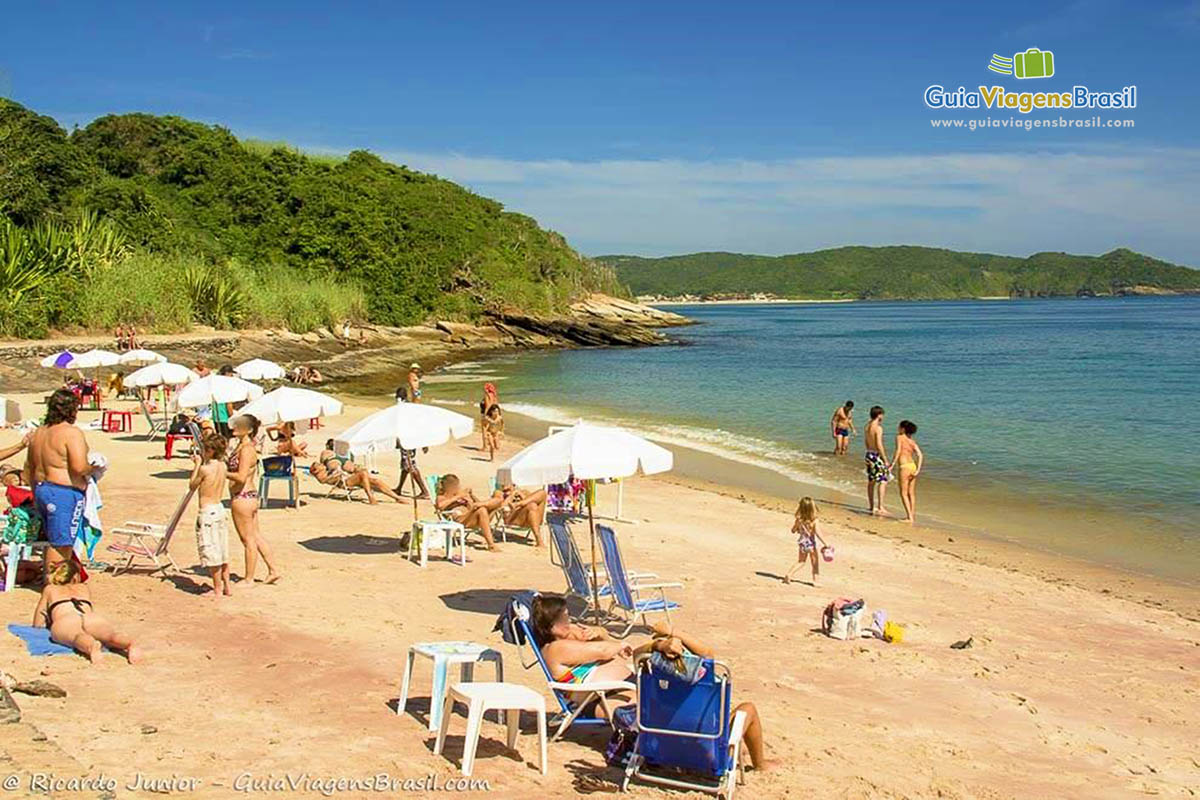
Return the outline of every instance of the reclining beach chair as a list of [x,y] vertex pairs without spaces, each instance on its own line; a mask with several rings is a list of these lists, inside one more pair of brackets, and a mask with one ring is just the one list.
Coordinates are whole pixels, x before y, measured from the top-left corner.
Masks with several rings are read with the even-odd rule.
[[[642,625],[647,626],[646,613],[663,613],[670,624],[670,611],[680,607],[678,603],[668,599],[665,594],[665,588],[682,588],[683,584],[678,582],[647,582],[632,579],[626,571],[615,533],[609,526],[595,525],[606,566],[608,581],[613,593],[613,605],[609,610],[620,609],[627,626],[617,637],[622,638],[632,630],[640,615]],[[643,598],[642,594],[656,592],[658,596]]]
[[[590,565],[585,564],[578,550],[576,543],[564,517],[557,515],[547,515],[547,524],[550,529],[552,546],[560,553],[561,567],[567,583],[565,594],[583,601],[585,605],[584,618],[595,611],[592,607],[593,594]],[[597,569],[598,582],[597,593],[599,598],[611,598],[612,590],[606,581],[606,569]],[[607,615],[607,610],[600,609],[601,613]]]
[[732,691],[729,668],[722,662],[704,658],[702,663],[703,675],[694,683],[689,683],[672,670],[656,668],[649,654],[638,657],[635,667],[637,696],[635,706],[618,709],[615,718],[618,728],[637,732],[621,788],[625,792],[634,779],[665,786],[707,792],[731,799],[740,777],[740,748],[746,722],[743,711],[730,716]]
[[169,425],[168,421],[163,419],[158,419],[152,414],[147,406],[143,397],[139,393],[138,402],[142,412],[148,424],[149,428],[147,435],[147,440],[152,442],[157,435],[165,435]]
[[[137,559],[151,562],[154,566],[150,574],[161,571],[165,574],[168,568],[178,571],[178,567],[168,552],[170,542],[195,491],[189,490],[181,499],[166,525],[131,521],[124,522],[124,526],[113,529],[110,533],[115,537],[125,537],[120,540],[111,542],[107,547],[109,551],[127,556],[124,565],[114,565],[113,575],[130,569]],[[166,565],[159,559],[165,559]]]
[[[624,681],[586,681],[582,684],[574,683],[562,683],[555,680],[540,652],[540,648],[529,624],[515,608],[512,617],[514,628],[511,632],[512,639],[520,647],[526,647],[533,653],[533,659],[527,663],[523,651],[521,655],[522,666],[529,670],[536,661],[559,708],[548,722],[548,726],[558,728],[549,741],[558,741],[572,725],[611,727],[615,709],[609,706],[608,695],[617,692],[634,692],[634,684]],[[605,718],[580,715],[596,702],[605,708]]]

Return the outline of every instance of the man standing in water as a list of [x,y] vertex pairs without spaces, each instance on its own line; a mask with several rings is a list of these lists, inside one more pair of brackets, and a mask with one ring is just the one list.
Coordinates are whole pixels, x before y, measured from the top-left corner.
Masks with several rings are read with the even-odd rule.
[[[874,515],[889,515],[884,506],[885,490],[890,477],[882,424],[884,416],[884,409],[876,404],[869,411],[870,420],[864,435],[865,453],[865,465],[867,477],[867,490],[870,513]],[[876,488],[878,488],[878,500],[876,503]]]
[[419,363],[412,363],[407,377],[409,401],[415,403],[420,403],[422,394],[420,386],[421,376],[421,369]]
[[849,437],[856,432],[852,420],[853,401],[847,400],[843,406],[836,409],[831,419],[831,430],[835,445],[835,455],[846,455]]
[[83,433],[75,424],[79,402],[71,391],[59,388],[48,400],[44,424],[35,431],[30,442],[25,469],[33,491],[36,507],[43,520],[45,535],[50,544],[45,557],[45,569],[50,572],[59,563],[70,559],[75,538],[84,511],[87,480],[93,469],[89,461],[88,446]]

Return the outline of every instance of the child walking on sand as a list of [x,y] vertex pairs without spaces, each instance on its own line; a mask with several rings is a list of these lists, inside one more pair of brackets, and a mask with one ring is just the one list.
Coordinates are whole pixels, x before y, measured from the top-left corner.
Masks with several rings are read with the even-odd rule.
[[196,521],[197,548],[202,567],[207,569],[212,579],[215,599],[231,595],[229,557],[229,537],[227,515],[221,499],[227,479],[227,468],[224,459],[228,441],[218,433],[212,432],[203,437],[201,446],[203,457],[193,455],[194,467],[188,485],[198,493],[199,509]]
[[[806,561],[811,561],[813,586],[819,585],[819,565],[822,555],[821,550],[829,546],[819,534],[817,522],[818,510],[812,498],[807,496],[800,500],[795,516],[792,532],[798,535],[799,557],[797,563],[785,574],[784,583],[791,583],[792,576],[803,566]],[[822,547],[817,546],[818,541]]]

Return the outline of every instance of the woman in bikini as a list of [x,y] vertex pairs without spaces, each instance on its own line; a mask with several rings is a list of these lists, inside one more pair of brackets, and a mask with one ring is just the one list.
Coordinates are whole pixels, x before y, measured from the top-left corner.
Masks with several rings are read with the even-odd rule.
[[246,587],[253,587],[258,558],[260,554],[268,570],[266,583],[273,584],[281,577],[273,562],[271,548],[261,534],[258,516],[260,501],[255,482],[258,464],[258,453],[254,442],[260,426],[259,420],[252,415],[245,414],[234,417],[229,423],[235,440],[232,453],[227,457],[227,478],[230,483],[231,504],[230,508],[236,530],[244,548],[244,580]]
[[[580,685],[581,691],[586,692],[588,683],[595,681],[633,681],[632,661],[642,654],[658,652],[669,659],[677,659],[687,654],[713,659],[715,653],[707,645],[662,623],[655,624],[651,641],[635,647],[612,639],[604,629],[571,623],[566,599],[559,595],[543,594],[535,597],[532,604],[531,629],[547,667],[556,682]],[[747,718],[743,736],[754,768],[760,771],[768,766],[764,753],[762,725],[755,705],[749,701],[738,705],[732,712],[742,711]],[[607,716],[609,709],[601,702],[599,710]],[[609,699],[630,699],[613,693]]]
[[307,445],[303,442],[296,439],[296,430],[294,422],[290,421],[267,427],[266,431],[269,438],[277,443],[275,449],[276,455],[291,455],[297,458],[307,457]]
[[490,516],[505,503],[502,497],[495,496],[484,502],[479,501],[471,490],[463,488],[458,477],[452,473],[442,477],[436,488],[435,505],[438,511],[469,529],[478,529],[483,536],[489,550],[497,550],[491,529]]
[[344,477],[344,485],[348,488],[362,488],[367,497],[369,504],[378,504],[374,494],[378,492],[400,503],[404,503],[404,498],[366,470],[350,460],[339,458],[332,449],[333,441],[328,439],[325,449],[309,468],[311,475],[321,483],[327,485],[336,485],[339,479]]
[[895,463],[898,468],[900,496],[907,515],[904,521],[911,524],[915,522],[915,484],[923,466],[924,457],[921,449],[914,438],[917,431],[917,425],[909,420],[902,420],[899,424],[896,438]]
[[34,613],[33,626],[49,628],[51,640],[73,648],[94,663],[101,657],[103,647],[124,652],[130,664],[137,663],[143,658],[140,650],[131,637],[117,630],[106,618],[94,611],[89,586],[79,582],[80,573],[78,563],[72,559],[59,563],[50,573]]
[[548,497],[545,489],[538,489],[531,492],[527,492],[513,485],[508,485],[497,490],[493,496],[501,498],[503,503],[501,507],[505,524],[509,526],[528,528],[533,532],[536,547],[542,547],[542,541],[540,531],[544,522]]

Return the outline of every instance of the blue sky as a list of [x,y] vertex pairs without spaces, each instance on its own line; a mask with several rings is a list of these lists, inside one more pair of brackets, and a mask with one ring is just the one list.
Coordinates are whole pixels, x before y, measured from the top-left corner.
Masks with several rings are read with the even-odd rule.
[[[582,251],[657,254],[717,249],[780,254],[843,244],[912,243],[1019,254],[1051,249],[1097,253],[1122,245],[1200,267],[1200,192],[1200,0],[1154,3],[1078,0],[1074,2],[825,5],[761,3],[480,3],[28,3],[7,8],[5,46],[0,52],[0,92],[72,126],[111,112],[171,113],[227,126],[241,136],[286,141],[313,150],[364,149],[459,181],[563,233]],[[1138,85],[1137,109],[1102,112],[1102,118],[1134,119],[1134,129],[933,130],[931,118],[1021,117],[1015,112],[936,112],[924,107],[922,92],[933,82],[949,87],[999,84],[1010,90],[1068,90],[1076,82],[1100,91]],[[986,70],[991,54],[1012,55],[1033,46],[1055,52],[1055,78],[1021,81]]]

